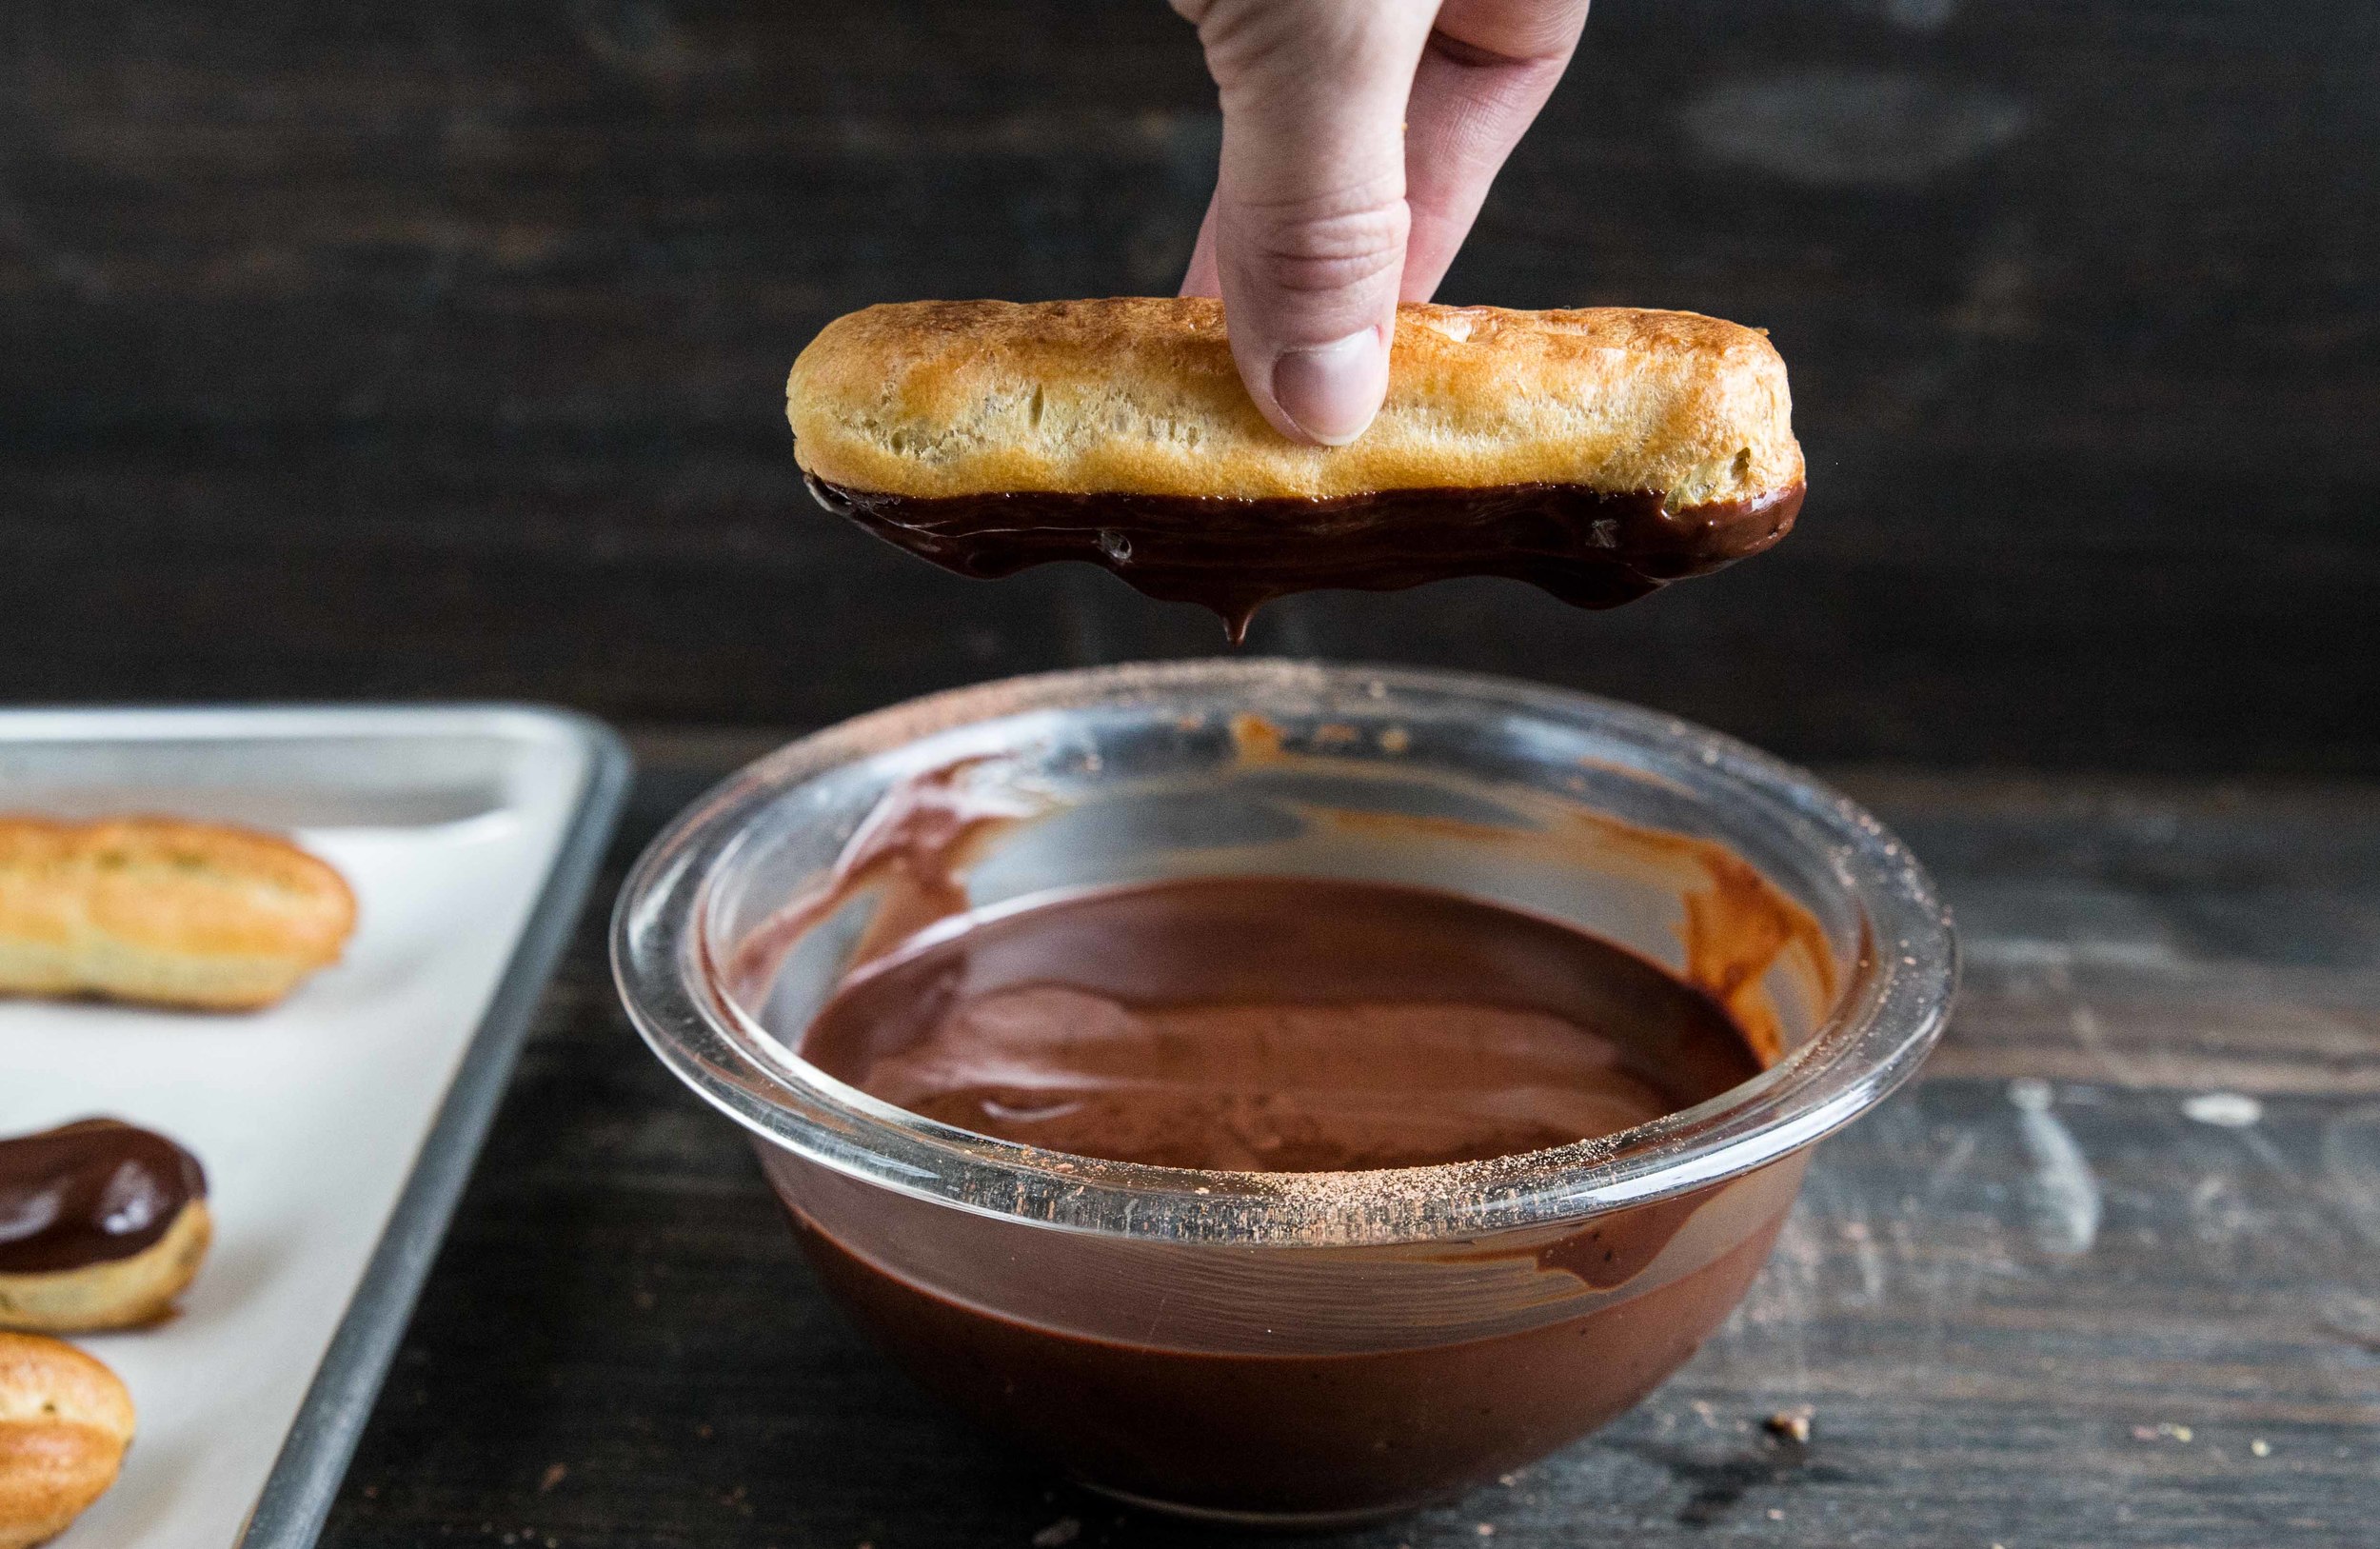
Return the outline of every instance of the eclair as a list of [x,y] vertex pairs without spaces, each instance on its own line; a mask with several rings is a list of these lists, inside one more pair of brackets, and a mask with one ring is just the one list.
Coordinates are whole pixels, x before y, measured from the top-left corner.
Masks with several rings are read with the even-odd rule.
[[1240,384],[1220,303],[1205,298],[1120,298],[1039,304],[923,302],[873,307],[832,321],[795,361],[787,387],[798,465],[822,503],[903,547],[966,575],[994,576],[1057,558],[1099,563],[1151,596],[1203,603],[1238,625],[1268,597],[1321,586],[1387,590],[1459,574],[1517,576],[1580,606],[1609,606],[1768,547],[1789,529],[1803,499],[1804,472],[1783,363],[1764,332],[1695,313],[1614,308],[1540,311],[1409,304],[1399,308],[1385,401],[1375,423],[1350,446],[1321,448],[1286,440],[1266,423]]
[[55,1334],[138,1326],[163,1317],[196,1274],[212,1238],[205,1174],[194,1155],[163,1135],[111,1119],[95,1119],[0,1141],[0,1328]]
[[104,1363],[55,1339],[0,1332],[0,1549],[27,1549],[61,1532],[113,1484],[134,1430],[134,1408],[125,1385]]
[[275,1003],[310,973],[337,960],[355,924],[355,901],[346,882],[327,864],[281,838],[233,827],[149,817],[70,824],[30,818],[0,818],[0,994],[86,995],[205,1009],[252,1009]]

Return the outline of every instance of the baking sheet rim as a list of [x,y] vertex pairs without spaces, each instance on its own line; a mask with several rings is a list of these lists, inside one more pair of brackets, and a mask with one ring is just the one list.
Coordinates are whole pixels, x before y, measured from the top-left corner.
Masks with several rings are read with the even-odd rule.
[[[299,737],[309,733],[398,736],[405,722],[527,721],[577,743],[585,757],[585,776],[533,903],[488,1003],[424,1135],[411,1169],[301,1402],[237,1542],[238,1549],[311,1549],[319,1537],[504,1095],[533,1016],[585,907],[627,793],[634,764],[623,740],[609,725],[577,711],[521,702],[12,706],[0,716],[0,742],[10,722],[25,728],[27,741],[65,741],[86,734],[76,722],[153,720],[158,734]],[[135,744],[143,736],[109,728],[87,735]],[[459,727],[422,730],[424,736],[457,735]],[[224,724],[243,719],[256,723],[246,731]]]

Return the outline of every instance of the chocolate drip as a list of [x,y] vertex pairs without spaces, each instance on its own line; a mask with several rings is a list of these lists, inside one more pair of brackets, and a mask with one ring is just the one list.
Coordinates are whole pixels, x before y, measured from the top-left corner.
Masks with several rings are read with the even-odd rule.
[[1607,492],[1567,483],[1399,489],[1328,499],[1241,499],[1115,493],[1000,492],[950,497],[915,497],[851,488],[804,475],[820,504],[898,546],[960,574],[989,580],[1055,560],[1098,564],[1151,598],[1200,604],[1220,615],[1237,644],[1259,606],[1279,596],[1311,589],[1396,590],[1456,576],[1487,575],[1524,580],[1575,606],[1601,609],[1633,601],[1672,581],[1705,574],[1771,546],[1791,528],[1805,492],[1799,482],[1749,500],[1672,508],[1660,491]]
[[161,1240],[187,1204],[207,1195],[204,1172],[195,1157],[167,1137],[104,1117],[0,1141],[0,1274],[55,1273],[133,1257]]

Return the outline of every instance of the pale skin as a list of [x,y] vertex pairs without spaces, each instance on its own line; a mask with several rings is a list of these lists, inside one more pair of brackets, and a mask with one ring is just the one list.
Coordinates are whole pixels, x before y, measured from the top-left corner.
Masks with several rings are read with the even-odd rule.
[[1429,300],[1469,231],[1496,172],[1550,94],[1577,45],[1588,0],[1172,0],[1173,8],[1196,26],[1220,97],[1224,129],[1218,180],[1181,292],[1222,297],[1236,363],[1254,401],[1274,427],[1298,441],[1340,446],[1361,434],[1382,404],[1397,302]]

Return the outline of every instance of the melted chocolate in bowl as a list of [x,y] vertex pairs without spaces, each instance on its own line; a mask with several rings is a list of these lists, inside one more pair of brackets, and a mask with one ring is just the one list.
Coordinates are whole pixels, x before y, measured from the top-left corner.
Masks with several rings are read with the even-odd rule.
[[[1704,881],[1687,910],[1692,983],[1611,943],[1554,919],[1425,887],[1347,879],[1235,874],[1080,890],[970,913],[959,871],[1027,820],[970,793],[964,760],[899,784],[848,844],[825,884],[785,905],[726,964],[748,999],[793,942],[862,893],[878,903],[843,980],[803,1034],[799,1051],[815,1066],[914,1115],[1046,1151],[1155,1166],[1308,1177],[1326,1188],[1376,1178],[1383,1197],[1446,1185],[1400,1169],[1477,1163],[1612,1136],[1700,1103],[1760,1073],[1778,1044],[1746,991],[1781,951],[1817,947],[1809,917],[1717,845],[1590,821],[1536,835],[1537,847],[1633,845]],[[1800,1174],[1798,1161],[1696,1192],[1549,1229],[1411,1248],[1217,1257],[1199,1245],[1100,1242],[970,1215],[863,1186],[763,1146],[805,1249],[831,1287],[912,1372],[1003,1434],[1030,1441],[1108,1492],[1178,1510],[1314,1524],[1384,1514],[1517,1465],[1633,1405],[1727,1314],[1763,1260]],[[1462,830],[1350,812],[1331,819],[1394,846]],[[1243,716],[1232,728],[1244,761],[1281,761],[1279,730]]]
[[1189,1515],[1312,1528],[1391,1515],[1525,1464],[1623,1412],[1676,1369],[1742,1298],[1789,1211],[1814,1140],[1896,1085],[1938,1033],[1955,963],[1943,916],[1907,853],[1864,813],[1780,765],[1665,718],[1522,685],[1390,670],[1215,661],[1017,680],[915,703],[793,745],[693,808],[639,864],[615,920],[614,955],[638,1026],[681,1078],[744,1124],[823,1282],[919,1380],[1103,1492]]
[[1072,559],[1100,565],[1151,598],[1202,605],[1221,617],[1235,644],[1259,607],[1277,597],[1311,589],[1395,590],[1458,576],[1499,576],[1526,581],[1577,606],[1603,609],[1633,601],[1672,581],[1706,574],[1773,546],[1790,530],[1805,494],[1799,482],[1750,501],[1719,502],[1672,510],[1659,491],[1605,492],[1574,484],[1525,484],[1469,488],[1397,489],[1332,499],[1256,499],[1023,491],[919,498],[851,488],[804,475],[821,504],[899,546],[964,576],[996,579],[1041,563]]
[[[1727,1240],[1677,1277],[1632,1292],[1659,1249],[1696,1216],[1731,1215],[1720,1188],[1618,1214],[1537,1247],[1424,1251],[1361,1250],[1336,1264],[1277,1265],[1269,1276],[1221,1273],[1194,1250],[1100,1255],[1005,1241],[970,1219],[949,1234],[981,1261],[967,1293],[932,1285],[859,1252],[824,1210],[795,1206],[795,1232],[816,1271],[871,1335],[922,1384],[978,1420],[991,1435],[1040,1452],[1098,1491],[1180,1515],[1319,1529],[1395,1516],[1522,1466],[1624,1413],[1666,1379],[1738,1302],[1768,1256],[1804,1168],[1798,1158],[1722,1189],[1765,1183],[1736,1213],[1753,1218],[1706,1234]],[[1480,1301],[1558,1297],[1528,1281],[1560,1281],[1578,1309],[1485,1337],[1333,1348],[1312,1301],[1378,1305],[1384,1325]],[[991,1310],[981,1298],[1019,1301],[1021,1266],[991,1267],[1022,1246],[1034,1275],[1065,1281],[1077,1304],[1047,1321]],[[1275,1349],[1236,1347],[1220,1338],[1227,1297]],[[879,1198],[875,1232],[905,1236],[938,1226]],[[1081,1327],[1094,1298],[1112,1302],[1106,1329]],[[782,1192],[794,1193],[779,1162],[763,1155]],[[1149,1336],[1112,1325],[1134,1318]],[[803,1188],[805,1201],[841,1190]],[[1579,1272],[1605,1269],[1608,1286]]]
[[1762,1065],[1718,1003],[1643,959],[1561,923],[1418,887],[1332,879],[1221,877],[1096,890],[960,924],[854,974],[807,1030],[801,1052],[815,1064],[880,1099],[942,1123],[1051,1150],[1164,1167],[1299,1173],[1423,1166],[1487,1160],[1613,1134],[1702,1102],[1757,1074]]

